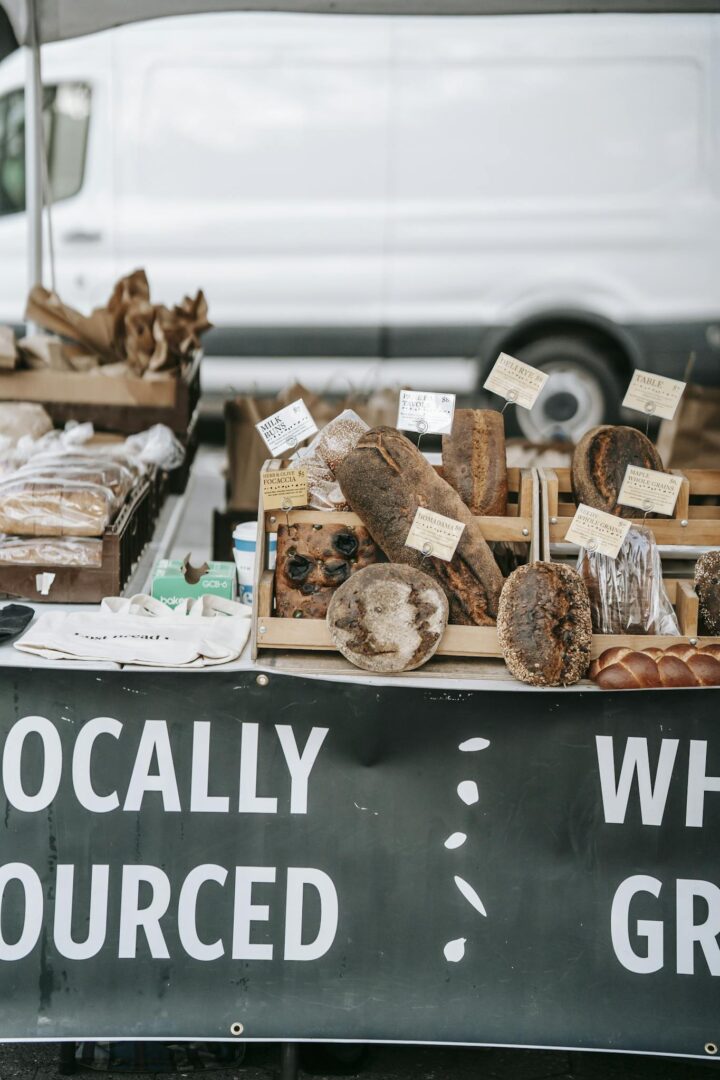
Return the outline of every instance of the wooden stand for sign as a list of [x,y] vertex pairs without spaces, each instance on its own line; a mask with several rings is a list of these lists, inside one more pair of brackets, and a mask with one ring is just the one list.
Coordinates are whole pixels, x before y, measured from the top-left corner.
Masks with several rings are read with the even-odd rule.
[[[632,519],[634,525],[643,525],[651,529],[659,546],[679,548],[671,557],[679,560],[697,557],[688,548],[720,546],[720,470],[669,470],[683,478],[673,518],[641,517]],[[676,613],[681,636],[631,634],[609,635],[594,634],[592,644],[593,659],[611,647],[624,647],[637,650],[653,647],[664,648],[681,643],[696,644],[700,646],[720,643],[720,637],[698,636],[698,599],[691,578],[664,578],[665,589]],[[571,489],[570,469],[539,469],[542,514],[540,530],[542,557],[551,562],[551,545],[563,542],[576,508]]]
[[[260,512],[258,523],[252,628],[252,655],[255,660],[259,650],[270,649],[323,651],[335,651],[325,620],[321,619],[279,618],[274,616],[274,574],[267,566],[267,537],[286,521],[286,513],[280,510]],[[529,562],[539,557],[540,545],[540,515],[539,482],[536,470],[512,468],[508,470],[509,501],[506,516],[479,518],[483,533],[488,542],[503,541],[527,545]],[[438,656],[473,657],[501,657],[495,626],[484,627],[452,625],[447,627],[437,652]],[[299,509],[287,513],[288,523],[307,523],[361,525],[361,519],[352,513]],[[265,463],[263,470],[287,467],[287,462],[271,461]],[[262,506],[262,480],[259,499]]]

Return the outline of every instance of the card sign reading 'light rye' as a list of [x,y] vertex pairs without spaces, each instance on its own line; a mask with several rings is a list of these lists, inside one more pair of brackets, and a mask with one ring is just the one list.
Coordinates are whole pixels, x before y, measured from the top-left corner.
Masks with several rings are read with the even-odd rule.
[[423,434],[450,434],[452,427],[456,399],[454,394],[400,390],[398,413],[396,426],[400,430],[413,431]]
[[622,403],[623,407],[644,413],[647,416],[656,416],[669,420],[673,419],[679,402],[686,386],[685,382],[639,370],[635,370]]
[[618,498],[618,504],[640,509],[645,513],[658,513],[672,517],[683,480],[681,477],[628,464]]
[[306,469],[268,470],[262,473],[263,505],[265,510],[279,509],[288,510],[294,507],[303,507],[308,505],[308,485]]
[[617,557],[631,524],[629,520],[620,518],[583,504],[579,504],[564,540],[585,548],[591,552],[605,555],[613,559]]
[[404,545],[419,551],[425,556],[438,558],[449,562],[453,557],[461,535],[465,527],[463,523],[419,506]]
[[319,431],[303,400],[298,400],[278,411],[255,425],[272,456],[277,456],[288,450],[294,449],[300,442]]
[[549,377],[549,375],[505,353],[501,353],[484,384],[484,388],[502,397],[507,401],[531,410]]

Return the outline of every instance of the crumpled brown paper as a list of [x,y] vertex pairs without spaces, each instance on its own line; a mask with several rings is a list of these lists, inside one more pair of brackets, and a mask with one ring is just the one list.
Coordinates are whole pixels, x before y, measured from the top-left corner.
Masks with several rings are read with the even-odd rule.
[[16,365],[18,358],[14,333],[11,327],[0,325],[0,369],[13,369]]
[[68,367],[74,370],[87,370],[88,356],[96,356],[95,364],[108,365],[126,364],[134,375],[151,374],[175,375],[200,346],[201,335],[212,326],[207,317],[208,309],[204,294],[199,290],[194,298],[186,297],[171,309],[151,303],[149,286],[145,272],[140,268],[117,282],[105,307],[95,309],[86,317],[63,303],[58,296],[38,285],[31,290],[25,316],[40,326],[77,344],[78,348],[68,355]]

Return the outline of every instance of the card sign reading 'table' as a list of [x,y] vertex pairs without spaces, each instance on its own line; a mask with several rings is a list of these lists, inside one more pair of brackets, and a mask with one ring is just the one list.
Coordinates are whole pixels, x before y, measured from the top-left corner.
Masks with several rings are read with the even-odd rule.
[[278,411],[255,425],[272,456],[277,456],[288,450],[293,449],[306,438],[316,433],[318,429],[303,400],[298,400]]
[[669,420],[673,419],[678,404],[686,386],[685,382],[639,370],[635,370],[622,403],[623,407],[644,413],[647,416],[656,416]]
[[400,430],[414,431],[423,434],[429,433],[446,434],[451,432],[455,407],[455,394],[401,390],[399,400],[398,414],[396,426]]
[[453,557],[460,538],[465,527],[464,523],[424,508],[418,507],[411,527],[404,545],[419,551],[424,555],[438,558],[449,562]]
[[267,470],[262,473],[263,505],[266,510],[279,509],[288,510],[294,507],[303,507],[308,505],[308,485],[306,469]]
[[549,377],[549,375],[505,353],[501,353],[484,384],[484,388],[502,397],[507,401],[531,410]]
[[658,513],[672,517],[683,480],[681,477],[632,465],[628,465],[618,498],[618,504],[640,509],[645,513]]
[[578,507],[564,540],[585,548],[590,552],[603,554],[613,559],[617,558],[620,549],[630,527],[630,522],[581,503]]

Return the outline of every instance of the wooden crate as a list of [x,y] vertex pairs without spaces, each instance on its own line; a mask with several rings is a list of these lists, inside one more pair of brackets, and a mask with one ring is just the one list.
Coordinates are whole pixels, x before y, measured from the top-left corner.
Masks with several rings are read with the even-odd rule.
[[[286,514],[282,510],[259,512],[252,624],[252,649],[253,659],[262,649],[328,651],[335,651],[325,620],[279,618],[273,615],[274,589],[274,573],[267,568],[267,535],[276,532],[279,524],[304,523],[362,525],[361,519],[352,513],[297,509]],[[508,470],[509,502],[507,515],[502,517],[484,517],[479,519],[485,537],[489,542],[502,541],[526,544],[530,561],[539,557],[540,541],[539,525],[540,517],[539,485],[537,471],[512,468]],[[447,627],[437,652],[438,656],[475,657],[501,657],[495,626],[483,627],[452,625]],[[286,467],[287,462],[269,461],[262,470]]]
[[[678,558],[687,557],[687,547],[720,546],[720,470],[669,470],[684,477],[673,518],[634,518],[632,523],[652,528],[657,543],[667,548],[678,547]],[[636,634],[614,635],[592,634],[592,658],[596,657],[609,647],[624,647],[637,650],[652,647],[665,648],[682,642],[701,645],[720,644],[720,637],[698,637],[698,598],[691,579],[669,577],[662,579],[668,596],[674,606],[681,635],[646,635]],[[572,495],[569,469],[539,469],[541,511],[540,530],[540,546],[543,560],[552,561],[552,545],[563,542],[576,507]]]
[[[658,544],[684,546],[720,546],[720,469],[670,469],[670,473],[684,477],[673,517],[649,517],[644,519],[641,510],[633,520],[634,524],[643,524],[652,529]],[[550,543],[562,542],[576,509],[571,486],[570,469],[540,469],[548,519],[548,535]]]
[[[105,597],[119,595],[130,577],[133,568],[152,535],[155,517],[153,510],[153,481],[144,479],[135,489],[118,514],[117,518],[105,531],[102,537],[102,562],[100,567],[51,566],[38,564],[0,564],[0,593],[12,598],[54,603],[97,603]],[[56,575],[47,595],[41,595],[35,578],[46,572]]]

